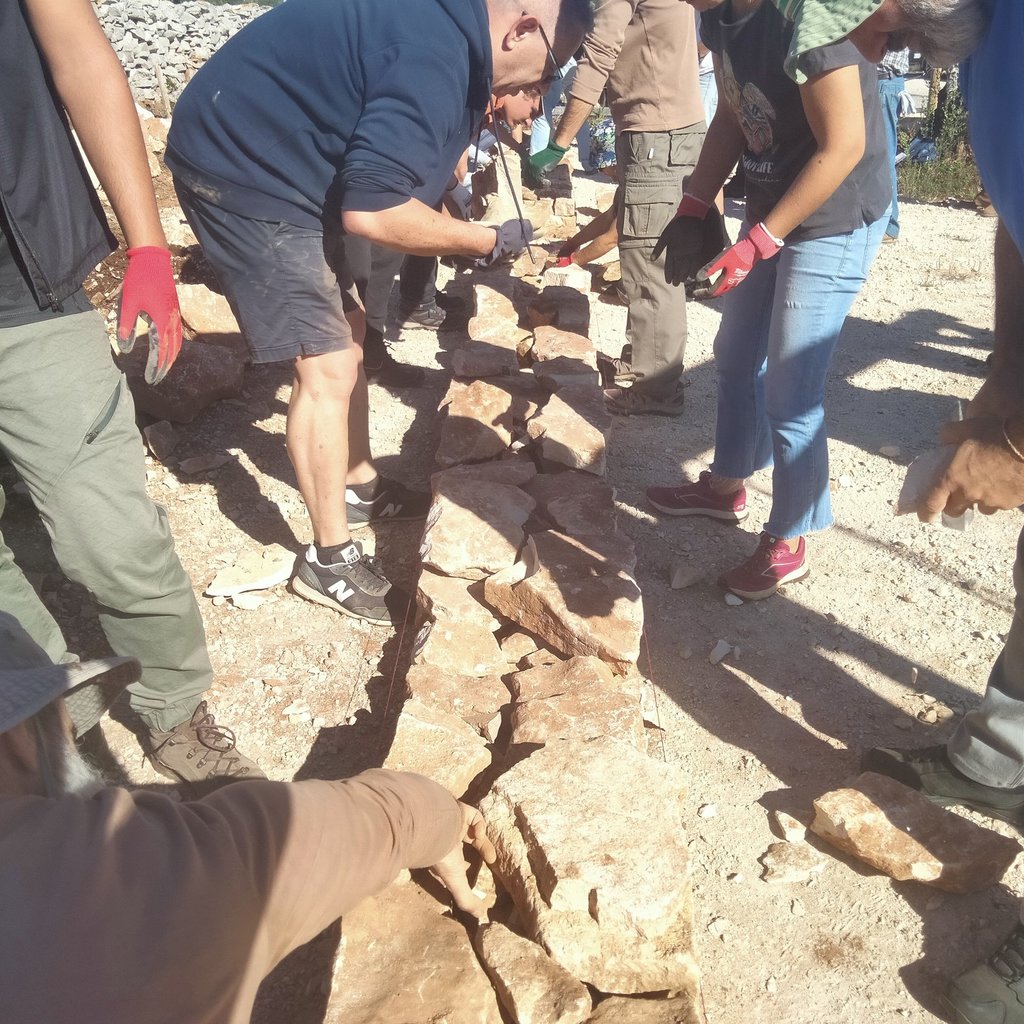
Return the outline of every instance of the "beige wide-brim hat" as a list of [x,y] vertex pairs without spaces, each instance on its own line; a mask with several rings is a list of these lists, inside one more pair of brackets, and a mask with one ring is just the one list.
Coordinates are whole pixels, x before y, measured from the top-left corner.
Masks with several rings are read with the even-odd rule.
[[79,734],[97,722],[129,684],[140,680],[141,665],[135,658],[117,657],[54,665],[13,616],[0,611],[0,734],[30,718],[59,697],[64,697],[69,715]]
[[801,55],[811,50],[840,41],[877,11],[885,0],[772,0],[785,18],[794,23],[794,31],[785,63],[786,73],[799,84],[806,80],[806,76],[799,70],[798,61]]

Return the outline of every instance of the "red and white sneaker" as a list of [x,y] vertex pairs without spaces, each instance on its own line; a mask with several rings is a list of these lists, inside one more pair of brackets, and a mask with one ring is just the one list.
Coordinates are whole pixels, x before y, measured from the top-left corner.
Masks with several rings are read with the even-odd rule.
[[647,489],[646,494],[650,503],[661,512],[675,516],[700,515],[733,522],[742,522],[747,516],[745,487],[731,494],[720,494],[711,487],[711,471],[703,471],[696,482],[689,482],[677,487],[652,487]]
[[807,564],[805,540],[801,536],[796,552],[790,552],[786,542],[767,533],[762,533],[757,550],[746,562],[724,574],[719,580],[719,584],[738,596],[750,600],[759,600],[771,596],[784,584],[802,579],[810,572]]

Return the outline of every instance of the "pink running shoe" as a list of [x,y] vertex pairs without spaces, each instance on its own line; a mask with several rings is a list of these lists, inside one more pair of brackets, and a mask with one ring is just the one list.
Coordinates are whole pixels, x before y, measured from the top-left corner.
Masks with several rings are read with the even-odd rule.
[[651,487],[646,490],[647,498],[654,507],[664,513],[675,516],[700,515],[739,523],[747,517],[746,492],[744,488],[732,494],[719,494],[711,486],[711,471],[705,471],[700,474],[698,481],[686,483],[677,487]]
[[719,580],[719,584],[738,596],[750,600],[759,600],[771,596],[784,584],[802,579],[810,573],[806,558],[805,541],[801,536],[797,552],[790,552],[786,542],[767,533],[762,533],[757,550],[746,562],[724,574]]

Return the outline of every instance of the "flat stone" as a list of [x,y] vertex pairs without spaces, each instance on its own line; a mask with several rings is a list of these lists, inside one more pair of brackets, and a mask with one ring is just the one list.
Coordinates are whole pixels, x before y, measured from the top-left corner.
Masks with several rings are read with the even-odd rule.
[[206,335],[229,334],[240,334],[240,328],[227,300],[224,296],[201,284],[179,284],[177,288],[182,318],[183,322],[195,332]]
[[234,460],[234,456],[227,453],[210,453],[181,460],[177,468],[186,475],[195,475],[220,468]]
[[[694,949],[689,861],[683,823],[685,784],[678,768],[650,758],[617,739],[604,737],[589,741],[553,741],[502,774],[480,806],[497,851],[496,874],[513,899],[525,929],[570,974],[603,992],[619,994],[682,989],[699,981]],[[553,780],[571,780],[571,799],[564,787],[552,784]]]
[[383,767],[401,771],[412,771],[428,776],[459,798],[464,794],[475,777],[490,765],[491,759],[484,740],[473,727],[455,715],[411,700],[406,702],[398,719],[395,735]]
[[665,999],[635,998],[620,996],[612,996],[602,1001],[588,1020],[587,1024],[700,1024],[705,1019],[699,1010],[700,996],[696,986],[691,986],[689,993]]
[[454,384],[442,406],[447,413],[442,426],[441,439],[436,458],[441,466],[449,467],[462,463],[487,461],[499,455],[507,449],[513,438],[513,429],[517,421],[516,404],[522,404],[505,390],[485,381],[475,381],[469,385]]
[[503,279],[492,276],[489,283],[485,284],[478,283],[473,285],[473,308],[474,316],[485,317],[498,317],[517,322],[518,318],[514,302],[516,282],[510,278]]
[[160,218],[167,244],[172,253],[179,255],[183,254],[189,249],[200,244],[180,209],[173,207],[160,210]]
[[481,720],[489,721],[511,702],[510,691],[498,675],[474,677],[443,671],[431,665],[421,664],[410,666],[405,678],[406,696],[422,704],[451,714],[476,727]]
[[553,661],[514,673],[509,680],[510,691],[516,700],[522,702],[551,698],[599,685],[610,687],[614,685],[615,677],[606,664],[596,657],[588,656],[576,656],[564,661]]
[[256,610],[265,602],[266,598],[256,593],[248,592],[244,592],[232,596],[231,600],[234,607],[244,610]]
[[217,400],[236,397],[241,393],[244,376],[245,361],[229,349],[216,345],[185,341],[174,365],[163,380],[155,386],[145,382],[144,373],[148,355],[148,333],[138,337],[132,352],[118,355],[115,360],[126,375],[137,410],[158,419],[179,423],[191,423],[202,410]]
[[597,371],[597,353],[593,342],[585,336],[550,326],[538,326],[533,333],[533,345],[530,352],[531,357],[535,364],[542,364],[555,360],[569,360],[576,364],[577,372]]
[[458,378],[486,378],[512,376],[520,371],[519,359],[514,349],[508,349],[479,344],[471,342],[467,347],[457,349],[452,355],[452,372]]
[[517,665],[526,657],[539,650],[539,642],[528,633],[518,630],[499,640],[499,646],[506,661],[510,665]]
[[567,655],[595,655],[623,674],[638,660],[643,622],[643,610],[640,591],[633,577],[605,554],[598,552],[577,539],[551,530],[530,536],[519,563],[486,579],[484,587],[485,600],[492,608],[545,641],[549,646]]
[[[423,614],[431,620],[481,627],[493,633],[502,625],[490,609],[482,601],[482,588],[479,584],[455,577],[448,577],[423,569],[417,583],[417,603]],[[474,591],[479,591],[480,597],[475,596]]]
[[760,859],[763,866],[762,879],[767,882],[783,884],[797,884],[805,882],[824,871],[828,863],[821,853],[805,842],[778,842],[770,845]]
[[179,443],[180,439],[170,422],[164,421],[158,421],[144,428],[142,432],[148,449],[158,461],[165,462],[173,453]]
[[776,809],[771,812],[770,817],[773,831],[781,838],[790,843],[800,842],[806,839],[807,826],[791,815],[783,811]]
[[523,485],[523,489],[538,503],[535,514],[544,518],[549,525],[573,536],[588,536],[592,534],[613,533],[617,528],[617,517],[614,504],[615,491],[607,482],[590,473],[577,470],[567,470],[559,473],[540,473]]
[[567,267],[549,266],[544,274],[544,285],[571,288],[583,294],[588,294],[591,289],[592,278],[588,270],[576,264],[571,264]]
[[606,438],[611,428],[611,416],[606,409],[600,389],[584,385],[563,388],[553,395],[538,415],[532,418],[528,425],[528,435],[537,442],[542,456],[547,461],[603,476],[605,472]]
[[534,506],[533,500],[517,487],[493,482],[481,486],[478,478],[434,474],[434,497],[421,547],[421,556],[425,565],[443,574],[468,579],[480,579],[513,565],[525,540],[523,528]]
[[814,802],[815,814],[810,829],[830,844],[898,880],[915,880],[951,892],[975,892],[997,883],[1021,850],[1020,843],[939,807],[922,794],[884,776],[869,772],[861,774],[850,787],[825,794]]
[[288,580],[292,573],[296,559],[295,553],[279,545],[275,544],[264,548],[247,551],[232,564],[219,572],[204,593],[211,597],[231,597],[244,592],[268,589]]
[[713,665],[719,664],[723,659],[731,654],[733,650],[732,645],[727,641],[723,640],[719,640],[708,656],[709,662]]
[[589,990],[555,962],[535,942],[518,935],[499,923],[490,923],[478,929],[475,940],[477,950],[502,1004],[516,1024],[583,1024],[590,1014],[592,1003]]
[[702,580],[706,574],[706,570],[698,566],[694,566],[688,562],[680,562],[673,565],[670,574],[670,583],[672,590],[685,589]]
[[429,665],[440,670],[467,676],[483,676],[500,673],[506,670],[506,662],[490,629],[481,625],[448,620],[441,620],[425,623],[417,635],[413,653],[413,664]]
[[575,289],[548,284],[537,297],[531,300],[526,309],[525,321],[535,329],[541,326],[555,326],[565,331],[570,331],[584,336],[588,335],[590,323],[590,306],[588,298]]
[[447,1024],[502,1024],[497,996],[475,954],[464,926],[442,912],[446,909],[414,883],[390,886],[386,891],[361,903],[342,920],[340,945],[332,973],[330,996],[322,1024],[396,1024],[400,1022],[443,1022]]

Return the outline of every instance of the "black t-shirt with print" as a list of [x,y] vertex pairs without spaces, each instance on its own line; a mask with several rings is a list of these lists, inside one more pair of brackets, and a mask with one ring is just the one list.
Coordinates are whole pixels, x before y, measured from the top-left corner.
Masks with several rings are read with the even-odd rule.
[[[799,88],[783,71],[793,29],[770,0],[764,0],[752,13],[736,18],[731,0],[719,6],[702,14],[701,35],[705,45],[720,56],[724,80],[719,102],[728,102],[736,112],[746,139],[743,163],[746,181],[747,219],[751,224],[763,221],[792,184],[818,146],[805,115]],[[876,68],[864,59],[854,45],[847,40],[803,53],[799,61],[800,69],[809,77],[850,65],[858,66],[864,105],[866,145],[863,157],[829,199],[786,237],[791,242],[846,233],[878,220],[888,209],[892,198],[886,139],[878,95]]]

